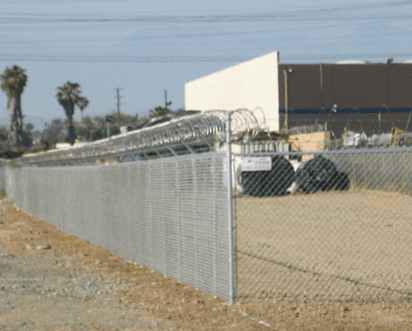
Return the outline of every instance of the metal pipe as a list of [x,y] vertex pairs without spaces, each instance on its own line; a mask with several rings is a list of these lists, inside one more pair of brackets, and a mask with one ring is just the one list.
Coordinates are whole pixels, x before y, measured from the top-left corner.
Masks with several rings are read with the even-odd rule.
[[284,94],[285,101],[284,99],[285,107],[285,116],[284,125],[284,129],[288,130],[288,86],[287,71],[285,70],[283,70],[284,78]]
[[233,232],[232,197],[232,169],[231,140],[230,123],[230,119],[231,113],[229,112],[227,113],[226,130],[227,152],[227,171],[228,181],[227,179],[228,187],[227,185],[228,193],[228,219],[229,241],[229,273],[230,281],[229,279],[230,291],[230,304],[234,304],[234,269],[233,246]]
[[[382,153],[405,152],[412,152],[412,148],[403,147],[401,148],[386,148],[378,149],[380,148],[372,149],[357,149],[335,150],[312,151],[300,152],[292,152],[288,151],[282,152],[276,152],[276,155],[282,156],[287,155],[306,155],[310,154],[317,155],[340,154],[359,154]],[[258,156],[270,156],[274,153],[267,152],[257,152],[253,155]],[[233,155],[234,157],[239,156],[251,156],[247,153],[234,153]]]

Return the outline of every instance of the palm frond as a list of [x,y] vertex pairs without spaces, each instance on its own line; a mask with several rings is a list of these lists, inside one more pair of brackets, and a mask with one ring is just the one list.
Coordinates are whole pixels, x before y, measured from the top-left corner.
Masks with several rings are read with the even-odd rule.
[[18,94],[22,94],[27,82],[27,75],[25,74],[26,70],[21,68],[15,65],[10,68],[8,67],[4,70],[0,76],[1,89],[6,92],[7,96],[10,98],[14,97]]
[[56,92],[55,90],[55,95],[59,103],[64,109],[68,118],[74,116],[74,111],[76,104],[80,108],[80,104],[83,98],[89,101],[80,95],[81,93],[80,86],[78,83],[74,83],[67,81],[63,86],[57,87]]
[[82,111],[88,106],[89,102],[89,100],[85,97],[80,97],[77,104],[81,111]]

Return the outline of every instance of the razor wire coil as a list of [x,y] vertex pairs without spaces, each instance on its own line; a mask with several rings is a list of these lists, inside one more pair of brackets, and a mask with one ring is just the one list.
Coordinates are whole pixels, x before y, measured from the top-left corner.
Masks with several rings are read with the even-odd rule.
[[[197,145],[205,144],[210,146],[210,142],[221,142],[225,141],[226,120],[227,112],[225,111],[214,110],[177,119],[173,119],[169,122],[156,125],[109,138],[104,139],[84,145],[65,149],[53,150],[42,153],[25,155],[17,162],[22,165],[32,165],[45,163],[66,162],[77,160],[90,160],[119,155],[124,155],[157,151],[163,149],[173,146],[180,149],[183,146]],[[251,111],[245,109],[242,109],[231,112],[231,127],[232,139],[235,141],[240,139],[245,134],[255,138],[259,131],[259,124],[256,118]]]

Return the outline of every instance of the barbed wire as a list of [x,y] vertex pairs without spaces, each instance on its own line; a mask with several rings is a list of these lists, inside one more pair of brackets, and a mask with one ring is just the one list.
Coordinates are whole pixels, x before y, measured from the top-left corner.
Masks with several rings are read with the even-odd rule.
[[[26,154],[16,162],[21,165],[25,165],[47,163],[62,163],[82,159],[92,160],[117,155],[129,155],[139,153],[145,153],[161,149],[189,147],[187,149],[191,152],[190,145],[205,145],[211,147],[210,143],[217,142],[222,142],[226,140],[227,112],[225,111],[214,110],[205,112],[198,114],[175,119],[152,127],[148,127],[121,135],[115,136],[79,146],[74,146],[69,148],[52,150],[46,152],[34,154]],[[240,139],[246,134],[250,137],[255,137],[259,131],[259,123],[252,111],[245,109],[240,109],[235,111],[231,112],[231,129],[232,139],[235,141]]]
[[[173,119],[168,122],[149,127],[78,146],[62,149],[58,149],[36,154],[26,154],[16,162],[21,165],[31,165],[52,164],[56,165],[69,164],[73,161],[81,160],[86,163],[91,163],[98,159],[105,159],[120,155],[133,155],[149,153],[159,156],[159,151],[168,151],[168,155],[179,153],[195,152],[190,146],[197,147],[196,151],[202,151],[201,147],[205,147],[210,150],[214,142],[224,142],[226,139],[227,111],[217,110],[211,110],[199,114]],[[268,131],[263,109],[257,108],[251,111],[247,109],[239,109],[231,112],[231,133],[233,142],[240,141],[246,136],[249,140],[253,140],[259,133]],[[327,145],[338,145],[341,140],[335,137],[334,141],[327,142]],[[306,135],[307,142],[314,142],[317,138]],[[295,134],[302,134],[311,132],[295,132]]]

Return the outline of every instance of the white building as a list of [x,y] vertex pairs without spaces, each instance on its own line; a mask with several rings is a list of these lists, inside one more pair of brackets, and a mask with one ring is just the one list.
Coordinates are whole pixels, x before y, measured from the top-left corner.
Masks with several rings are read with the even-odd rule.
[[259,122],[265,121],[267,126],[270,131],[279,131],[279,91],[278,76],[279,52],[273,52],[266,55],[253,59],[223,70],[187,83],[185,85],[185,109],[205,111],[212,110],[224,110],[231,111],[239,109],[248,109],[254,112]]

